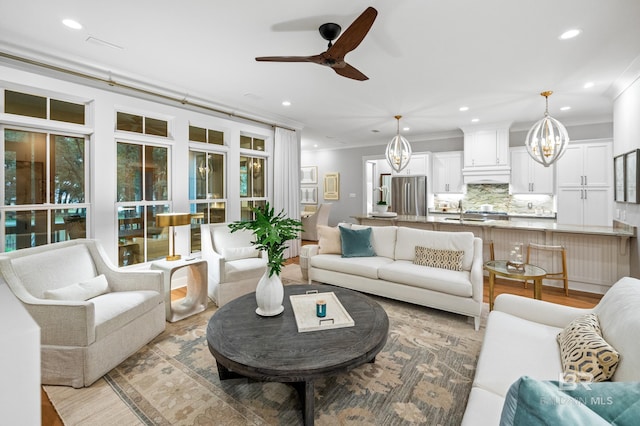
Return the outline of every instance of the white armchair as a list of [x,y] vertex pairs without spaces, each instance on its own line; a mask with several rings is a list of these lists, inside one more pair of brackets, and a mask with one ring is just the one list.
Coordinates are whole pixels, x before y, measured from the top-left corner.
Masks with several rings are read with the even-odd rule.
[[257,250],[251,243],[254,239],[252,232],[247,230],[240,230],[232,233],[227,224],[202,224],[201,229],[201,242],[202,258],[208,261],[208,296],[220,307],[232,300],[245,294],[255,291],[258,282],[267,269],[267,258],[266,253]]
[[72,386],[78,388],[90,385],[142,347],[165,329],[165,313],[162,277],[160,271],[120,271],[114,267],[96,241],[84,239],[76,239],[68,241],[5,253],[0,256],[0,275],[41,328],[41,375],[43,384]]
[[315,213],[301,219],[303,228],[303,231],[301,235],[302,240],[318,241],[317,230],[317,226],[327,226],[332,204],[330,203],[322,203]]

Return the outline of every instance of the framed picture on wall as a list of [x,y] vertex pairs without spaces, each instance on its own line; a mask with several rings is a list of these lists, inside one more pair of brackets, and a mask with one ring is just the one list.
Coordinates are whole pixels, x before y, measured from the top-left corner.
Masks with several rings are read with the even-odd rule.
[[625,155],[623,154],[618,156],[614,157],[614,179],[615,183],[614,186],[615,190],[614,195],[614,201],[618,202],[622,202],[626,201],[625,174]]
[[305,166],[301,167],[301,179],[300,183],[304,185],[305,184],[317,184],[317,166]]
[[324,177],[324,200],[339,200],[339,173],[327,173]]
[[640,151],[637,149],[626,154],[625,155],[625,187],[626,201],[630,203],[639,203],[638,194],[639,179],[638,170],[637,170]]
[[301,190],[301,194],[300,199],[301,204],[317,204],[318,194],[318,188],[316,187],[303,187],[299,190]]

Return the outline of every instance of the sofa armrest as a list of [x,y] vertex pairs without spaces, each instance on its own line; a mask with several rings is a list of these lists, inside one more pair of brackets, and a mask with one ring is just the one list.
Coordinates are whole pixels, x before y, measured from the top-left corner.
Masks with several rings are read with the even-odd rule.
[[216,283],[220,283],[225,281],[225,267],[226,259],[222,256],[216,252],[212,250],[202,251],[201,258],[207,261],[208,265],[208,274],[212,282]]
[[154,270],[136,271],[122,271],[106,270],[99,273],[104,273],[109,284],[109,287],[112,292],[133,291],[142,291],[146,290],[159,292],[160,294],[164,294],[164,287],[163,283],[162,272]]
[[41,345],[71,346],[87,346],[95,342],[95,307],[92,301],[64,301],[38,299],[22,304],[40,327]]
[[309,259],[313,256],[317,255],[319,250],[319,246],[315,244],[305,245],[301,247],[300,258],[300,265],[303,279],[307,281],[309,280],[308,271],[310,267]]
[[470,273],[470,279],[472,286],[472,297],[477,303],[483,303],[484,281],[483,270],[484,266],[483,259],[483,244],[482,239],[475,237],[473,241],[474,252],[472,265]]
[[526,297],[508,294],[501,294],[496,297],[494,305],[494,310],[506,313],[530,321],[560,328],[566,327],[571,321],[580,316],[593,312],[593,309],[586,309],[570,307],[540,300],[532,299]]

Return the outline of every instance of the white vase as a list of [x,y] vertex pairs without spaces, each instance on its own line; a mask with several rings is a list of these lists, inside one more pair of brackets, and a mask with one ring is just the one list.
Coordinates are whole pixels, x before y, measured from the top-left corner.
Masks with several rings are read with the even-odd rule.
[[280,277],[275,274],[269,277],[269,272],[267,269],[259,281],[256,290],[256,301],[258,306],[256,310],[256,314],[263,316],[274,316],[280,314],[284,309],[282,304],[284,295],[284,289]]
[[377,204],[375,210],[380,213],[384,213],[387,212],[388,208],[388,205],[383,205]]

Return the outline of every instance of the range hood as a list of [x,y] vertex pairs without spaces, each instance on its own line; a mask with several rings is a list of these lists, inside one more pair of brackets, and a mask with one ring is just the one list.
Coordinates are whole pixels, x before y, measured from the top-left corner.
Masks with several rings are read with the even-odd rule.
[[484,184],[509,183],[511,171],[509,149],[509,128],[511,123],[494,123],[496,124],[463,128],[464,136],[464,166],[462,170],[464,184],[480,183]]

